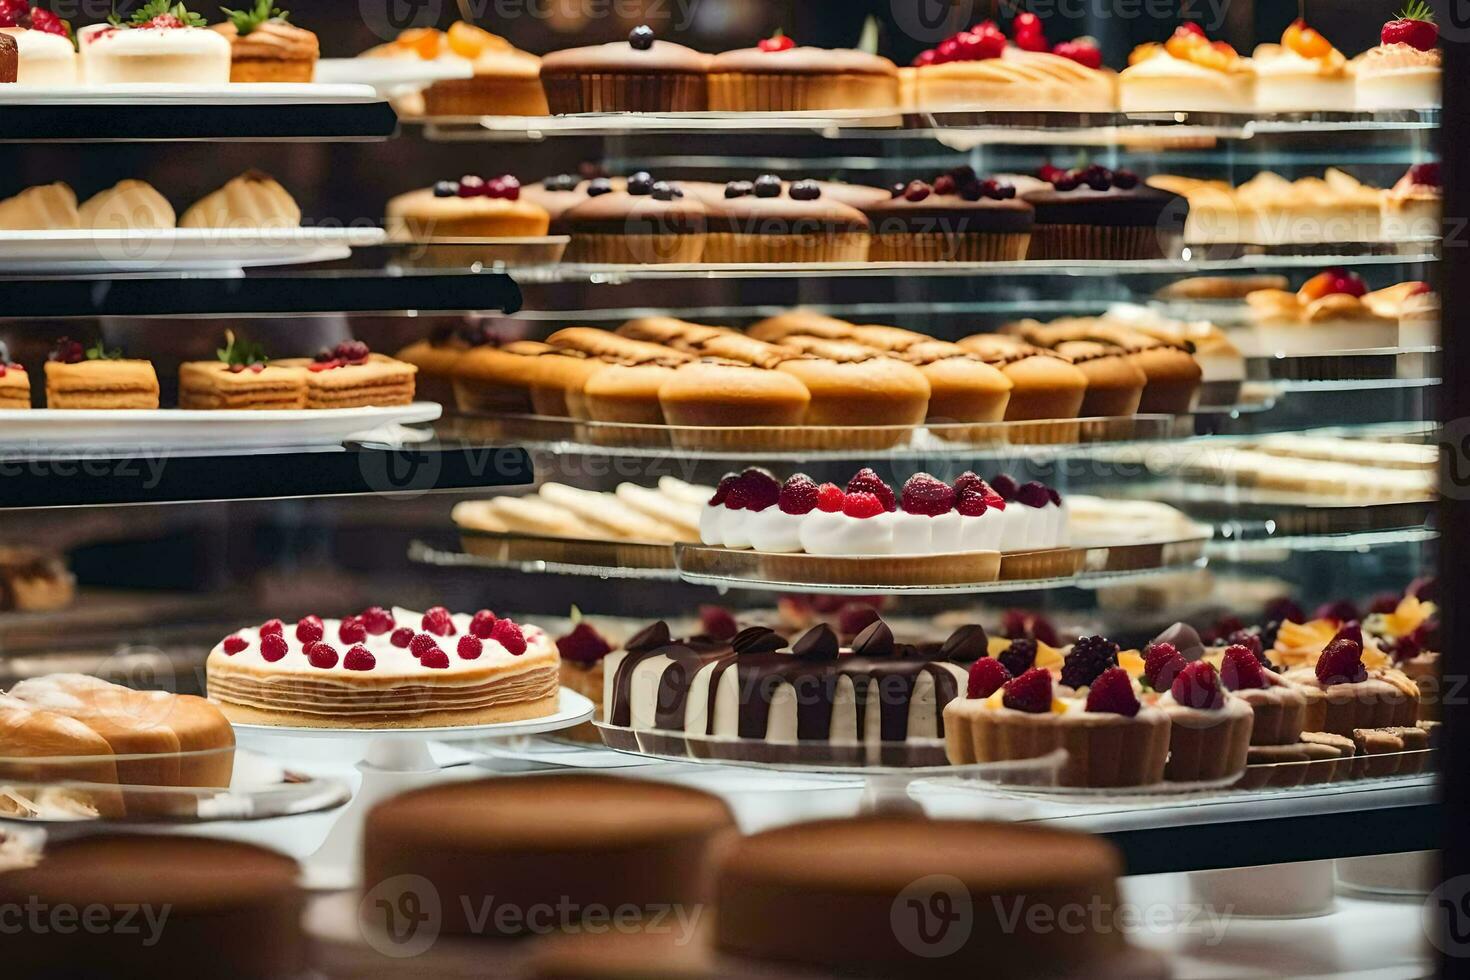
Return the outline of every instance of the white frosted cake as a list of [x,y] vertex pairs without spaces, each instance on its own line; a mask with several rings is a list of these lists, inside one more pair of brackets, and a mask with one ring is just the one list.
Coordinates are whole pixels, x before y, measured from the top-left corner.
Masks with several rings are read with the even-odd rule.
[[8,34],[16,40],[18,51],[16,82],[23,85],[74,86],[79,82],[76,51],[67,37],[41,30],[20,28],[0,28],[0,33]]
[[83,78],[90,85],[156,83],[174,83],[196,85],[226,84],[230,81],[231,43],[220,34],[202,27],[188,26],[172,15],[164,15],[140,24],[97,24],[83,28],[78,32]]

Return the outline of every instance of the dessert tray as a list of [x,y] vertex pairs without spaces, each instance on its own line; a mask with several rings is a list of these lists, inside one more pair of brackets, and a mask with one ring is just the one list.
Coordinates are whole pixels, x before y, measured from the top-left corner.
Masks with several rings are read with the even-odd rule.
[[190,410],[180,409],[56,410],[50,409],[0,410],[0,453],[10,455],[80,449],[181,451],[265,448],[302,448],[336,446],[349,441],[402,442],[404,436],[393,427],[436,420],[443,410],[434,402],[416,402],[401,406],[300,410]]
[[54,105],[127,105],[139,103],[156,104],[162,102],[180,106],[230,104],[280,105],[284,107],[299,103],[340,104],[381,101],[377,91],[368,84],[279,83],[240,83],[198,85],[191,83],[149,83],[59,86],[28,85],[16,83],[0,86],[0,106],[37,104]]
[[237,271],[244,268],[341,260],[350,256],[352,249],[381,245],[386,233],[377,227],[294,227],[266,228],[67,229],[0,231],[0,274],[68,273],[87,274],[151,271]]
[[[233,776],[230,787],[157,786],[92,782],[83,777],[98,766],[99,757],[0,758],[0,822],[39,825],[194,823],[255,820],[318,812],[337,808],[348,801],[352,792],[344,780],[305,775],[285,769],[267,757],[233,750]],[[112,764],[150,766],[161,757],[147,755],[105,757]],[[169,757],[187,762],[188,756],[219,755],[221,750],[202,750]],[[65,779],[70,768],[78,778]],[[36,778],[43,766],[46,778]]]

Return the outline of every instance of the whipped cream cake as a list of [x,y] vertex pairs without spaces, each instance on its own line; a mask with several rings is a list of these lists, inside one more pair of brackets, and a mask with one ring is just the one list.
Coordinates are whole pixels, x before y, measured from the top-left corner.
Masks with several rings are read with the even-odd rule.
[[217,644],[206,661],[208,692],[232,722],[317,728],[415,728],[487,724],[547,716],[557,709],[559,660],[556,644],[539,628],[496,617],[488,609],[470,614],[452,614],[442,606],[422,612],[374,607],[341,620],[308,616],[289,627],[277,619],[237,631]]
[[183,83],[193,85],[223,84],[230,81],[231,43],[222,35],[206,28],[202,16],[187,11],[180,2],[170,6],[166,0],[155,0],[136,9],[128,21],[90,25],[77,32],[83,76],[87,84]]
[[23,85],[73,86],[78,83],[78,65],[76,52],[64,30],[58,32],[34,26],[34,22],[32,27],[14,26],[0,27],[0,32],[12,38],[17,46],[17,69],[15,81]]
[[943,765],[944,707],[963,691],[969,663],[986,655],[987,639],[980,625],[964,625],[941,644],[898,644],[886,623],[875,621],[844,650],[832,628],[821,623],[791,643],[770,628],[752,626],[726,640],[704,635],[675,640],[663,621],[645,628],[603,659],[604,685],[605,741],[634,743],[633,732],[669,736],[671,750],[687,736],[699,740],[713,756],[750,759],[775,759],[804,747],[835,757],[864,758],[871,751]]
[[1384,24],[1380,34],[1380,44],[1357,56],[1352,62],[1356,76],[1356,108],[1360,111],[1423,109],[1438,106],[1442,99],[1442,58],[1439,46],[1439,31],[1430,6],[1420,0],[1414,0],[1399,17]]

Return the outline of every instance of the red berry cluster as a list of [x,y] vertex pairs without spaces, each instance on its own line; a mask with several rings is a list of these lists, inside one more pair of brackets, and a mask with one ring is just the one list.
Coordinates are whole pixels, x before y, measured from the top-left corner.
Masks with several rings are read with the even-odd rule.
[[1000,200],[1016,198],[1016,190],[1013,185],[993,179],[980,180],[972,168],[966,166],[951,170],[936,177],[932,183],[916,179],[906,183],[900,182],[891,186],[890,191],[894,198],[902,197],[910,202],[918,203],[934,195],[946,196],[957,195],[967,201],[978,201],[983,199]]
[[[463,198],[485,197],[513,201],[519,200],[521,185],[517,178],[507,173],[487,180],[476,175],[466,175],[461,177],[458,182],[445,182],[445,186],[452,183],[455,197]],[[439,193],[441,185],[436,185],[435,193]]]
[[0,27],[31,29],[70,38],[71,32],[69,24],[51,11],[35,6],[28,5],[22,0],[0,0]]
[[1110,170],[1098,164],[1093,164],[1083,168],[1064,170],[1047,163],[1038,169],[1037,176],[1053,185],[1057,191],[1072,191],[1084,186],[1095,191],[1108,191],[1111,187],[1126,191],[1138,187],[1139,181],[1137,174],[1128,170]]
[[[913,61],[914,66],[919,67],[956,62],[983,60],[1002,57],[1007,44],[1005,34],[993,20],[985,20],[940,42],[935,48],[923,51]],[[1052,45],[1046,39],[1040,18],[1035,13],[1023,12],[1016,15],[1011,25],[1015,46],[1023,51],[1054,54],[1093,69],[1100,69],[1102,65],[1101,51],[1093,39],[1084,37]]]
[[340,343],[331,349],[323,348],[316,353],[308,370],[319,371],[364,364],[369,359],[371,352],[367,344],[361,341],[354,340]]

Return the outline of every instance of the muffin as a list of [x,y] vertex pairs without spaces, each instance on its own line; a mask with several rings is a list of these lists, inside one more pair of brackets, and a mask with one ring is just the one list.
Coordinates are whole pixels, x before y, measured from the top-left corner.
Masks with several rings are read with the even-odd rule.
[[1096,418],[1134,415],[1138,410],[1148,377],[1132,362],[1121,348],[1087,340],[1061,342],[1054,349],[1080,370],[1087,379],[1087,387],[1079,414],[1083,418]]
[[[469,414],[494,413],[528,413],[532,411],[531,386],[537,370],[537,354],[552,350],[548,345],[527,341],[515,341],[502,346],[486,346],[459,352],[449,370],[454,401],[460,411]],[[422,361],[410,361],[418,364],[422,373],[424,367]]]
[[1085,374],[1063,356],[1010,337],[996,334],[976,334],[959,341],[959,346],[1002,371],[1013,384],[1005,415],[1005,421],[1015,421],[1077,418],[1086,395],[1087,379]]
[[[727,443],[744,447],[766,443],[760,434],[744,431],[746,427],[788,427],[803,424],[812,397],[805,385],[793,376],[743,363],[714,359],[703,359],[675,368],[658,390],[658,398],[664,418],[669,425],[685,427],[740,427],[738,432],[674,434],[674,444],[707,446]],[[772,437],[770,444],[779,443],[779,438]]]
[[864,209],[872,225],[873,242],[869,250],[870,261],[1016,261],[1026,258],[1034,213],[1030,204],[1017,198],[1015,186],[993,180],[979,181],[971,170],[966,168],[951,174],[940,175],[932,184],[917,180],[893,188],[890,200],[869,205]]
[[763,263],[861,262],[868,256],[868,220],[856,208],[823,198],[819,184],[806,179],[785,186],[777,176],[766,174],[753,182],[733,181],[726,185],[722,200],[708,204],[708,231],[703,256],[704,262]]
[[833,50],[795,46],[789,37],[779,35],[761,41],[756,47],[728,51],[713,57],[709,63],[708,100],[711,111],[790,111],[893,108],[899,105],[898,68],[886,58],[854,50]]
[[1182,197],[1141,184],[1136,174],[1125,170],[1113,172],[1096,165],[1077,171],[1062,171],[1048,166],[1042,172],[1043,185],[1020,194],[1036,211],[1027,257],[1032,260],[1159,259],[1177,254],[1189,205]]
[[706,243],[707,209],[701,202],[685,195],[676,184],[654,180],[647,172],[639,172],[628,178],[625,190],[615,190],[607,179],[592,180],[588,199],[565,210],[558,224],[572,237],[564,256],[565,262],[619,264],[698,263]]
[[610,112],[690,112],[706,110],[709,56],[675,43],[656,40],[653,30],[645,25],[634,28],[626,41],[569,49],[548,54],[542,59],[540,76],[550,111],[555,114]]
[[[542,181],[523,185],[521,189],[522,198],[543,208],[551,217],[551,234],[565,233],[558,223],[568,209],[588,199],[590,189],[595,178],[586,178],[573,174],[557,174],[545,177]],[[626,181],[622,178],[600,178],[608,181],[607,186],[616,190],[625,189]]]
[[543,208],[522,198],[520,182],[510,174],[487,179],[467,174],[457,181],[439,181],[431,187],[411,191],[392,198],[387,205],[387,229],[390,237],[396,239],[538,237],[547,234],[550,217]]
[[319,42],[315,33],[288,23],[288,13],[266,2],[241,10],[226,10],[229,21],[212,27],[230,42],[231,53],[230,82],[312,82],[319,53]]
[[430,116],[540,116],[550,114],[540,79],[541,58],[516,48],[503,38],[461,20],[452,26],[443,38],[450,55],[470,59],[473,75],[466,79],[443,79],[433,82],[423,93],[425,115]]
[[1106,318],[1080,317],[1061,319],[1048,324],[1027,320],[1007,326],[1005,332],[1016,334],[1031,343],[1061,352],[1063,347],[1075,351],[1087,350],[1072,345],[1078,342],[1094,342],[1120,353],[1146,379],[1135,411],[1147,414],[1184,414],[1193,411],[1203,381],[1203,369],[1185,345],[1158,339],[1123,323],[1113,322]]

